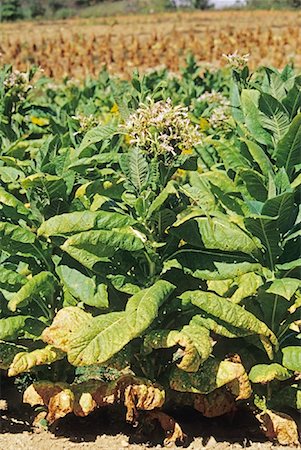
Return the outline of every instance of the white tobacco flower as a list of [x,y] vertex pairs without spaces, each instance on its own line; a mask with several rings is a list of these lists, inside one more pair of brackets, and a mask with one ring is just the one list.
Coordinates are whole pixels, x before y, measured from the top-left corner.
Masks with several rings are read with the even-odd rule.
[[130,144],[135,145],[148,153],[159,154],[166,154],[176,155],[186,150],[191,149],[196,145],[202,142],[202,136],[199,128],[190,121],[187,108],[179,105],[173,106],[171,100],[153,102],[150,98],[148,104],[141,104],[139,108],[132,114],[129,117],[125,124],[121,125],[121,129],[128,137]]
[[225,128],[225,126],[230,117],[228,108],[222,106],[217,108],[216,108],[213,113],[208,119],[208,121],[212,128],[216,129],[217,128]]
[[212,92],[205,92],[197,99],[200,101],[207,102],[205,103],[212,104],[216,103],[222,106],[230,106],[230,103],[228,99],[222,94],[221,93],[214,90],[210,91]]
[[232,69],[237,69],[241,70],[242,69],[248,64],[250,54],[238,55],[240,54],[236,51],[232,54],[227,54],[229,55],[224,54],[222,55],[227,61],[230,67],[234,68]]
[[72,117],[75,119],[79,121],[80,127],[77,133],[76,134],[80,133],[84,133],[91,129],[91,128],[95,127],[100,124],[100,120],[96,117],[91,114],[91,115],[86,116],[82,114],[78,114],[78,115]]
[[16,70],[12,72],[11,72],[4,81],[3,84],[6,91],[13,90],[15,95],[21,100],[25,99],[26,95],[33,87],[30,83],[29,78],[29,74],[25,72],[21,72],[17,70]]

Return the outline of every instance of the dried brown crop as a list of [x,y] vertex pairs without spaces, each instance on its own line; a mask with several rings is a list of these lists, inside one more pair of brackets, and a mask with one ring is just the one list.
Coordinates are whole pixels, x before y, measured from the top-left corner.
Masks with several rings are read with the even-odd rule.
[[295,60],[297,66],[301,66],[301,55],[296,52],[301,45],[301,12],[287,11],[219,11],[200,12],[190,13],[171,13],[143,16],[126,16],[110,18],[100,18],[91,20],[77,19],[63,21],[8,24],[0,24],[0,63],[11,63],[17,68],[23,70],[30,64],[40,65],[47,74],[59,78],[65,76],[82,77],[88,74],[95,75],[105,65],[113,72],[126,76],[131,73],[135,66],[143,70],[164,65],[176,72],[189,51],[193,52],[199,61],[216,65],[221,64],[222,53],[232,53],[237,49],[240,54],[251,53],[251,67],[266,64],[281,67],[291,60]]

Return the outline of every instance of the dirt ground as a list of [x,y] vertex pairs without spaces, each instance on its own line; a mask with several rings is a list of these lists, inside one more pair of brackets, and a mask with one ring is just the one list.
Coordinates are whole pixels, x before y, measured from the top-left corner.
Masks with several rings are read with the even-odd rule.
[[96,75],[105,64],[110,72],[129,77],[134,67],[138,67],[141,71],[156,67],[166,66],[173,71],[178,71],[188,53],[193,52],[200,63],[218,65],[223,64],[223,54],[234,53],[237,49],[241,54],[250,53],[250,66],[254,68],[261,64],[283,67],[285,63],[294,60],[297,66],[301,68],[301,55],[298,51],[301,45],[301,11],[198,11],[194,12],[181,12],[88,19],[73,19],[61,21],[22,22],[22,33],[20,33],[20,23],[10,24],[0,24],[0,64],[13,63],[16,68],[23,70],[30,64],[40,65],[46,74],[58,78],[65,76],[80,78],[89,74]]

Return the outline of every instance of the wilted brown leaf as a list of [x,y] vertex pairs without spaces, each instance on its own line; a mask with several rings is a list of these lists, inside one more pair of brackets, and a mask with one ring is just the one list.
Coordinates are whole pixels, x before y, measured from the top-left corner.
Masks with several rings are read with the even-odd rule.
[[46,382],[46,381],[34,383],[26,389],[23,399],[25,403],[28,403],[33,406],[38,405],[42,405],[48,408],[47,420],[50,424],[71,412],[78,416],[85,416],[92,412],[97,407],[109,406],[115,403],[123,403],[127,410],[126,419],[130,422],[136,420],[139,410],[151,410],[155,408],[159,408],[164,404],[165,396],[164,390],[158,385],[154,384],[147,380],[129,375],[126,375],[113,382],[107,383],[97,380],[91,380],[78,384],[56,383]]
[[279,444],[284,445],[296,446],[300,444],[298,434],[297,426],[294,420],[288,415],[283,413],[277,412],[271,410],[267,410],[261,413],[256,416],[262,425],[262,428],[265,435],[271,440],[277,441]]
[[161,411],[152,411],[147,414],[146,422],[151,421],[155,421],[155,420],[159,421],[160,425],[164,431],[166,436],[164,443],[165,446],[169,446],[175,443],[184,443],[186,436],[183,432],[179,424],[171,417],[165,413]]

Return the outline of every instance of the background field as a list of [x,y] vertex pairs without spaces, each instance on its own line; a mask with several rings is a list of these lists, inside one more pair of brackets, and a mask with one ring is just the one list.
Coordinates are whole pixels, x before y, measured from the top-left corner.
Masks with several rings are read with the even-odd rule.
[[222,64],[222,53],[231,53],[237,50],[241,53],[251,53],[250,65],[254,68],[262,63],[280,67],[291,60],[295,61],[296,66],[301,67],[301,56],[297,51],[301,44],[301,11],[199,11],[193,12],[166,13],[149,15],[134,15],[92,19],[73,19],[51,22],[29,22],[0,24],[0,64],[13,63],[16,68],[24,70],[31,64],[39,65],[44,69],[46,74],[58,78],[66,76],[83,77],[88,74],[95,75],[105,64],[111,72],[128,76],[136,66],[142,71],[165,64],[171,71],[177,71],[189,51],[193,52],[199,61],[216,65]]

